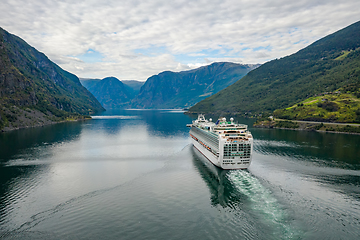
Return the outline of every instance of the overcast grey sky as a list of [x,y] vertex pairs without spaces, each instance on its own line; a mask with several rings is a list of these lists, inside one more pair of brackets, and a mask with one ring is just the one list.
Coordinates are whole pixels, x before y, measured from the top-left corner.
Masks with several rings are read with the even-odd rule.
[[325,36],[360,20],[360,0],[271,0],[195,0],[189,1],[179,0],[175,1],[167,0],[68,0],[1,0],[0,27],[20,37],[45,54],[64,69],[84,78],[102,78],[113,75],[121,80],[145,80],[150,76],[166,70],[177,71],[186,70],[219,61],[228,61],[247,64],[263,63],[269,60],[282,57],[294,53],[315,41]]

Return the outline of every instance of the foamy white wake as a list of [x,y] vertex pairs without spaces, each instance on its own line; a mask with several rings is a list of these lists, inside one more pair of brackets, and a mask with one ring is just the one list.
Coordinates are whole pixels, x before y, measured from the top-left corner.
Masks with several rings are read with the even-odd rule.
[[250,173],[246,171],[232,171],[228,174],[229,178],[234,184],[241,193],[247,196],[251,203],[250,206],[256,213],[260,215],[266,225],[270,225],[274,230],[273,234],[276,239],[291,239],[296,238],[301,236],[300,231],[294,229],[290,224],[285,211],[278,202],[276,198],[272,195],[271,191],[263,186],[259,180]]

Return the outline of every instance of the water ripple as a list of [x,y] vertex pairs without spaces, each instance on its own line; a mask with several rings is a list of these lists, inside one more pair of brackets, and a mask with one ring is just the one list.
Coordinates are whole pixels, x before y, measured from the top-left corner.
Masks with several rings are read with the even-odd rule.
[[261,215],[261,221],[264,221],[264,224],[268,225],[268,224],[272,225],[274,239],[288,239],[297,238],[301,236],[302,232],[292,227],[285,210],[281,206],[273,195],[269,189],[265,188],[257,178],[253,176],[247,171],[231,171],[228,176],[237,188],[239,192],[247,196],[250,202],[251,208],[257,213]]
[[135,120],[140,118],[137,116],[133,116],[117,115],[111,115],[107,116],[103,115],[105,116],[91,116],[92,119],[115,119],[130,120]]

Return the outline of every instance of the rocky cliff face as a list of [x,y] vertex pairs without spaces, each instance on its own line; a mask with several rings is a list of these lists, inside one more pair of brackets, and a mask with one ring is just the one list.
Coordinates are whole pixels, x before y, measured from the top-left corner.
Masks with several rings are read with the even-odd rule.
[[[28,127],[28,121],[23,121],[16,124],[16,126],[11,126],[15,119],[25,109],[29,109],[45,115],[51,121],[59,121],[67,118],[91,113],[104,110],[99,103],[80,83],[79,79],[74,75],[65,71],[47,58],[44,54],[39,52],[24,41],[0,28],[0,113],[1,117],[0,124],[0,129],[8,129],[24,127]],[[32,122],[36,121],[36,116]],[[11,111],[14,108],[18,110]]]

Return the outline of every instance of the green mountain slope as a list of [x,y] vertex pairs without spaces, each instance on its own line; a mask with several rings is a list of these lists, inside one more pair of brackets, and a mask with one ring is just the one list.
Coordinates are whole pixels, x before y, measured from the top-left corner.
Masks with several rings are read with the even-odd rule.
[[114,77],[108,77],[101,80],[82,80],[81,82],[96,98],[100,102],[104,108],[108,109],[113,108],[119,108],[126,107],[134,97],[134,93],[131,88],[121,82],[121,81]]
[[200,101],[232,84],[247,74],[251,70],[257,67],[259,65],[244,65],[233,63],[220,62],[222,63],[216,63],[193,70],[180,72],[174,72],[166,71],[149,78],[142,87],[139,94],[132,102],[132,107],[137,108],[184,108],[189,107]]
[[316,42],[292,55],[271,61],[250,72],[243,78],[224,90],[200,102],[190,109],[190,112],[235,113],[252,113],[271,112],[277,109],[281,109],[289,107],[305,99],[320,93],[334,91],[346,85],[359,82],[360,78],[360,21],[349,26]]
[[356,83],[350,84],[343,87],[334,92],[328,92],[314,96],[303,101],[288,108],[275,110],[273,115],[277,118],[293,120],[319,121],[334,122],[354,122],[352,123],[360,122],[360,82]]
[[74,75],[62,69],[54,63],[49,60],[44,54],[39,52],[24,41],[0,28],[0,129],[11,129],[32,126],[37,126],[63,120],[67,118],[78,118],[82,115],[87,115],[94,112],[104,110],[94,96],[81,85],[79,79]]

